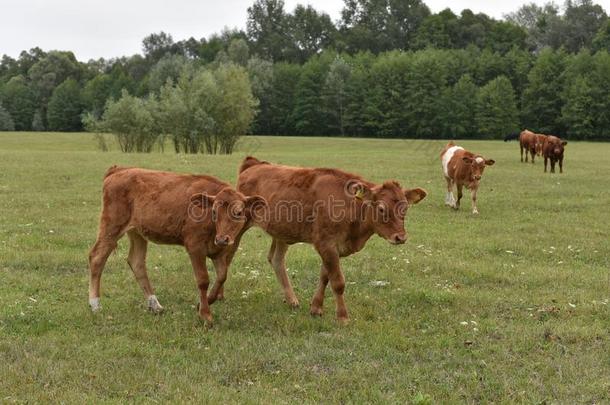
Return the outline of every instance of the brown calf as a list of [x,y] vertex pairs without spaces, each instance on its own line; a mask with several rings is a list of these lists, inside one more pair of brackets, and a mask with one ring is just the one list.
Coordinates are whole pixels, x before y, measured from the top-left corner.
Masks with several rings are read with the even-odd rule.
[[329,280],[335,296],[337,320],[345,321],[349,318],[344,300],[345,281],[340,266],[340,258],[350,255],[361,250],[372,235],[377,234],[392,244],[403,244],[408,237],[403,224],[407,208],[425,198],[427,192],[421,188],[403,189],[395,180],[376,185],[359,176],[334,169],[312,168],[301,168],[271,164],[248,156],[241,165],[237,189],[246,195],[261,195],[267,200],[269,207],[268,216],[262,220],[257,219],[255,224],[262,227],[273,239],[268,258],[283,289],[286,301],[293,306],[299,305],[286,272],[285,257],[289,245],[299,242],[312,243],[322,260],[318,288],[311,302],[310,311],[312,315],[322,315],[324,293]]
[[521,162],[523,162],[523,154],[525,150],[525,162],[528,162],[528,154],[531,154],[531,160],[534,164],[534,158],[536,154],[537,136],[538,135],[533,132],[526,129],[520,133],[519,140],[521,156]]
[[[543,152],[543,147],[547,137],[547,135],[541,134],[535,134],[535,151],[537,156],[542,156]],[[533,162],[533,156],[532,158],[532,164]]]
[[[490,159],[486,159],[479,155],[471,153],[456,145],[451,141],[444,148],[440,156],[443,169],[443,173],[447,182],[447,191],[445,203],[455,209],[459,209],[463,185],[471,190],[472,204],[472,214],[479,214],[476,204],[477,194],[480,181],[485,167],[493,165],[495,161]],[[456,201],[453,194],[454,184],[457,188],[458,197]]]
[[546,137],[543,147],[544,165],[544,172],[547,173],[547,168],[548,160],[550,160],[551,166],[550,172],[553,173],[555,172],[555,163],[559,162],[560,173],[563,173],[563,161],[565,145],[567,145],[567,142],[562,140],[558,137],[550,135]]
[[[89,302],[93,311],[99,310],[100,285],[101,275],[108,256],[117,247],[117,241],[126,233],[130,240],[130,249],[127,261],[147,299],[148,308],[155,313],[163,310],[155,295],[147,274],[145,261],[148,241],[163,244],[183,245],[190,257],[199,291],[199,316],[209,323],[213,320],[208,306],[223,294],[223,284],[227,276],[227,271],[242,235],[248,227],[254,206],[266,203],[258,196],[246,197],[233,189],[230,185],[210,176],[198,175],[185,175],[134,168],[124,168],[113,166],[107,171],[103,185],[103,202],[98,237],[89,254],[90,274]],[[212,258],[217,274],[216,280],[208,297],[207,293],[209,281],[206,265],[206,257]]]

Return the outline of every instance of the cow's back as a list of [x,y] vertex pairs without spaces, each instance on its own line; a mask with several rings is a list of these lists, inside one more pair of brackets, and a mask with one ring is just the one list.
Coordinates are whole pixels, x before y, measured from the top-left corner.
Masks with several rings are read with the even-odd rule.
[[[347,186],[352,181],[357,181],[367,185],[373,186],[358,176],[335,169],[313,168],[303,168],[269,164],[262,164],[249,167],[239,175],[237,190],[247,195],[259,195],[266,199],[269,207],[269,213],[263,224],[263,228],[272,235],[290,243],[299,242],[313,242],[316,238],[319,231],[331,222],[328,204],[334,203],[349,208],[354,196],[348,196]],[[346,224],[341,222],[334,222],[335,228],[339,228]]]
[[456,162],[458,162],[463,154],[464,148],[451,144],[446,147],[441,156],[441,160],[443,171],[444,176],[448,178],[454,178],[455,174],[456,166]]

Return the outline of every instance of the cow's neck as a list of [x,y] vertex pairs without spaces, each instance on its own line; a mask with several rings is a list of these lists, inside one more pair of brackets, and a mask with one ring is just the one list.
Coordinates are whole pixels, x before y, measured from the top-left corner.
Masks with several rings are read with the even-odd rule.
[[352,222],[348,236],[350,248],[347,254],[351,254],[359,251],[363,248],[370,237],[374,234],[373,213],[373,207],[369,205],[361,205],[359,209],[365,211],[360,211],[357,220]]

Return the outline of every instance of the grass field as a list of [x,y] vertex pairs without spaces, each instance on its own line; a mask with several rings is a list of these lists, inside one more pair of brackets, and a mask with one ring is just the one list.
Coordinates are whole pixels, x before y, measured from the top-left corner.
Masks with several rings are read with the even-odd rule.
[[[0,138],[0,402],[167,402],[172,401],[281,402],[506,403],[608,403],[610,399],[610,242],[610,144],[570,143],[566,149],[565,174],[543,174],[542,163],[520,164],[517,143],[471,141],[460,144],[496,160],[496,165],[486,170],[479,193],[479,217],[471,216],[468,194],[459,213],[444,207],[444,186],[438,156],[442,141],[424,141],[265,137],[248,139],[233,156],[190,156],[167,153],[131,154],[97,151],[93,138],[86,134],[1,133]],[[404,185],[426,187],[428,198],[408,211],[409,242],[396,248],[374,235],[363,251],[342,261],[347,282],[346,298],[352,321],[345,327],[334,322],[334,300],[328,288],[324,318],[311,318],[307,307],[317,284],[320,259],[309,245],[294,245],[288,253],[289,272],[302,307],[293,311],[283,304],[281,290],[265,257],[271,239],[256,228],[245,235],[225,285],[226,300],[211,306],[216,325],[208,331],[198,320],[195,308],[197,293],[188,257],[180,247],[150,245],[148,258],[149,274],[165,313],[157,317],[146,312],[143,296],[126,263],[126,239],[110,258],[102,278],[102,312],[91,315],[87,303],[87,252],[96,237],[103,172],[113,164],[216,175],[235,184],[237,166],[246,153],[284,164],[339,167],[377,181],[396,179]]]

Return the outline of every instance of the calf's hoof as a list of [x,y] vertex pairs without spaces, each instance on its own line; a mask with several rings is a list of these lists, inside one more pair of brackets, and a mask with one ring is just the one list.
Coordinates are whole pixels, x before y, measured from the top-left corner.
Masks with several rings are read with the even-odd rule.
[[350,321],[348,317],[346,316],[339,317],[338,315],[337,319],[337,323],[343,326],[347,326],[348,325]]
[[321,306],[313,305],[311,305],[310,310],[311,317],[312,316],[316,316],[321,317],[323,314],[323,310]]
[[89,300],[89,304],[92,312],[94,313],[99,312],[102,308],[100,304],[100,300],[99,297],[97,298],[90,298]]
[[285,298],[284,301],[286,303],[293,309],[296,309],[300,307],[300,304],[297,298],[296,297],[294,298]]
[[165,310],[164,309],[161,305],[157,299],[158,298],[154,295],[150,295],[147,300],[148,310],[153,313],[155,314],[159,314],[163,312]]
[[213,325],[213,319],[210,313],[206,314],[199,313],[199,318],[203,321],[205,326],[209,328],[211,328]]
[[479,215],[479,211],[476,209],[475,208],[472,212],[473,215]]

